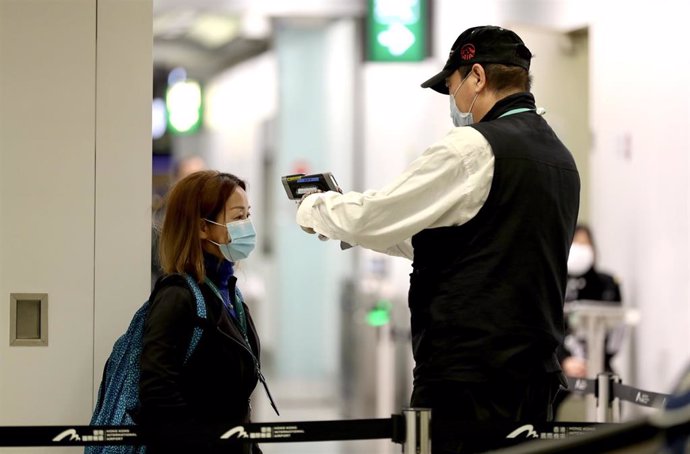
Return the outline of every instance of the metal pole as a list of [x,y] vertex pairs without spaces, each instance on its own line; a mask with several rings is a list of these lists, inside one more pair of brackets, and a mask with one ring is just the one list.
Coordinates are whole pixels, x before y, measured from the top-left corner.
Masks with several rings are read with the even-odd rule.
[[419,454],[431,454],[431,436],[430,432],[431,416],[431,409],[418,409],[419,415]]
[[[585,337],[587,344],[587,364],[586,362],[587,378],[595,377],[603,371],[599,366],[599,360],[597,354],[598,343],[597,342],[597,326],[595,316],[584,311],[580,316],[582,318],[585,329]],[[587,421],[598,421],[598,403],[595,396],[589,395],[585,395],[585,399],[587,411],[586,418]]]
[[403,445],[403,453],[408,454],[416,454],[417,442],[417,414],[414,408],[403,409],[403,413],[405,420],[405,442]]
[[405,442],[403,445],[403,453],[408,454],[431,454],[431,435],[430,431],[431,417],[431,409],[427,408],[408,408],[403,410],[405,422]]
[[609,393],[610,383],[609,374],[599,374],[597,377],[597,389],[596,422],[601,422],[599,423],[607,422],[610,399]]
[[[620,398],[612,394],[612,398],[611,402],[612,410],[612,422],[617,423],[621,422],[621,417],[622,407],[621,409],[622,404]],[[613,384],[616,383],[620,384],[622,381],[620,377],[616,375],[611,375],[611,384],[612,382],[611,390],[613,390]]]
[[376,417],[381,418],[385,417],[394,411],[395,377],[395,347],[392,334],[392,327],[390,322],[385,325],[377,328],[376,357]]

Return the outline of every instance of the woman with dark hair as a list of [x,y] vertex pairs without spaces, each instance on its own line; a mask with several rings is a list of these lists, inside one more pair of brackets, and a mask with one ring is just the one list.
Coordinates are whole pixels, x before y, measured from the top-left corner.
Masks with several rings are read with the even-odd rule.
[[576,228],[568,260],[568,282],[565,301],[582,300],[591,300],[617,302],[621,302],[621,297],[619,285],[613,276],[598,270],[596,266],[596,248],[591,230],[586,224],[579,224]]
[[[236,287],[234,264],[250,255],[255,245],[255,231],[249,218],[250,211],[245,182],[233,175],[214,171],[200,171],[187,176],[175,184],[168,195],[166,211],[159,242],[160,262],[164,274],[158,281],[150,299],[151,305],[145,324],[141,359],[140,392],[141,405],[135,418],[150,441],[147,454],[169,453],[260,453],[256,445],[219,446],[214,444],[211,429],[224,424],[229,428],[250,421],[250,396],[258,382],[264,380],[260,370],[260,343],[249,310]],[[205,301],[207,320],[197,319],[195,297],[185,284],[184,274],[191,276],[198,284]],[[165,442],[171,434],[179,435],[185,431],[207,431],[208,442]],[[194,328],[201,323],[202,335],[196,347],[187,359],[187,351]]]

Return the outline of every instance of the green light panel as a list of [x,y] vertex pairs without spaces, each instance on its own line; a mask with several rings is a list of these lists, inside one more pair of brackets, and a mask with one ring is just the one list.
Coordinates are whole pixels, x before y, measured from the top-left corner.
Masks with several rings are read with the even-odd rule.
[[368,0],[368,14],[367,21],[368,35],[367,42],[369,60],[374,61],[402,62],[407,61],[422,61],[426,56],[426,23],[427,7],[426,0]]

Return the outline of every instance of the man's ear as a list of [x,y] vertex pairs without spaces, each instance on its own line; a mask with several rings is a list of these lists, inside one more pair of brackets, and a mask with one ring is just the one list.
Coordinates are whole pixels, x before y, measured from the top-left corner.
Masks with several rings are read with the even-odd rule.
[[479,92],[483,90],[486,86],[486,74],[484,68],[479,64],[474,63],[471,70],[472,74],[470,77],[475,79],[473,82],[475,92]]
[[202,220],[198,221],[200,222],[199,227],[199,235],[200,239],[208,239],[209,231],[208,223],[202,219]]

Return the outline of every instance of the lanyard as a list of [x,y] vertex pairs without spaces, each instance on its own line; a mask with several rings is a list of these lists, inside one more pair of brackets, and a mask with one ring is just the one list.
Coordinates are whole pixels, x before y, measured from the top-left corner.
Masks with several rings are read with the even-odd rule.
[[508,111],[498,117],[499,118],[505,117],[511,115],[525,112],[530,111],[536,111],[536,109],[524,108],[517,108]]
[[[262,384],[266,392],[268,398],[277,415],[279,415],[279,412],[269,389],[265,378],[263,375],[258,359],[253,352],[247,334],[247,323],[243,303],[243,299],[241,293],[237,287],[235,287],[235,300],[234,308],[236,312],[238,323],[247,347],[253,359],[258,375],[259,380]],[[225,302],[219,290],[207,276],[204,281],[225,306]]]

